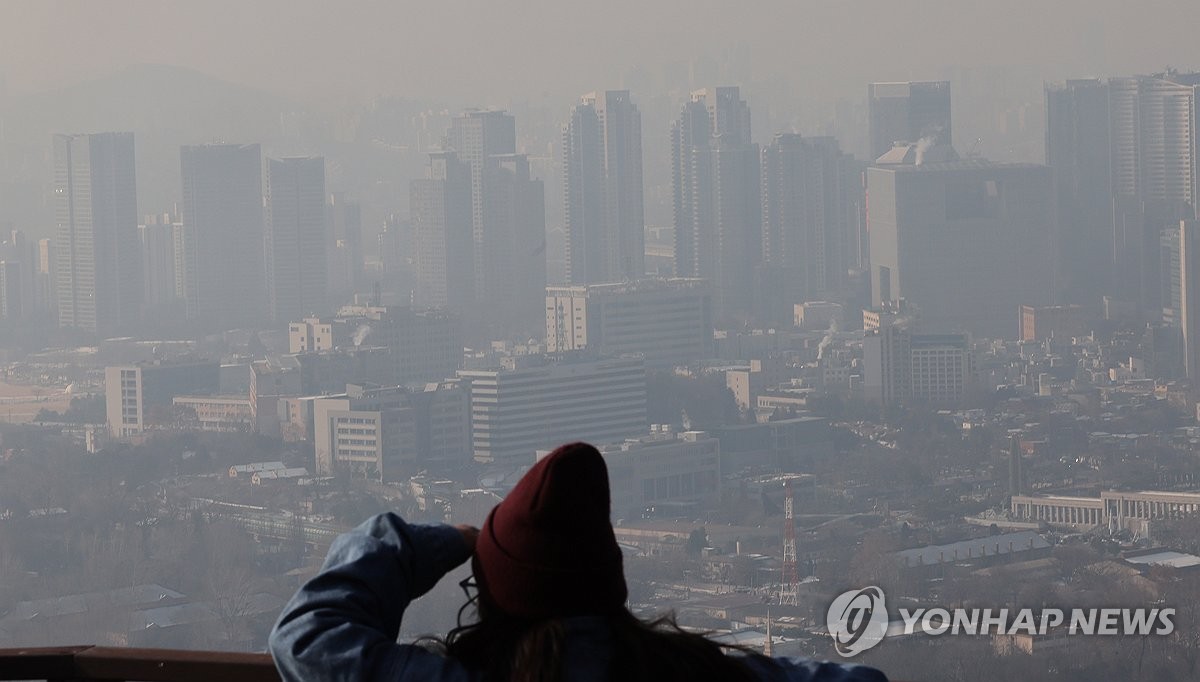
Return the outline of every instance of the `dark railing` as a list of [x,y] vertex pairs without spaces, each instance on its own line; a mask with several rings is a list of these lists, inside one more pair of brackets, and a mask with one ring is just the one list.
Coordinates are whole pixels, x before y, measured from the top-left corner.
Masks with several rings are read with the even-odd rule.
[[70,647],[0,649],[0,680],[44,680],[58,682],[206,682],[214,680],[222,682],[278,682],[279,678],[269,654],[186,650],[124,648],[92,646],[74,646]]

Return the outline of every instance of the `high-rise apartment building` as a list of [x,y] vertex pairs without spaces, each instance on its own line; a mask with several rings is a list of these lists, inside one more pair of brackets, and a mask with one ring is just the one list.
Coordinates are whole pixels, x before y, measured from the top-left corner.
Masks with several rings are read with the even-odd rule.
[[769,316],[774,327],[787,322],[796,303],[824,298],[827,293],[835,292],[845,281],[848,269],[857,263],[858,211],[861,185],[854,162],[841,151],[836,140],[829,137],[802,138],[799,134],[780,133],[762,151],[762,234],[763,268],[774,272],[772,292],[779,294],[781,305],[776,315]]
[[450,149],[456,152],[458,159],[467,165],[470,174],[472,235],[474,246],[473,257],[474,277],[477,293],[485,285],[488,255],[483,249],[488,231],[486,212],[488,176],[486,172],[488,158],[495,155],[516,154],[516,130],[514,117],[503,111],[493,110],[470,110],[452,119],[447,138]]
[[57,287],[60,326],[78,328],[102,334],[115,332],[139,320],[143,291],[140,250],[138,243],[134,138],[132,133],[100,133],[84,135],[54,135]]
[[46,238],[38,240],[36,247],[35,262],[34,285],[36,308],[40,313],[56,311],[57,301],[57,285],[56,274],[57,264],[54,246],[54,240]]
[[22,262],[16,261],[0,260],[0,320],[12,321],[23,317],[24,311],[22,293]]
[[476,242],[476,251],[482,249],[485,254],[482,281],[476,280],[477,296],[493,336],[518,338],[538,334],[542,323],[542,305],[546,282],[546,249],[544,187],[542,181],[531,178],[527,157],[523,153],[491,156],[486,166],[486,231],[482,242]]
[[694,91],[672,127],[672,145],[675,257],[675,273],[681,277],[700,277],[710,280],[713,286],[715,319],[722,324],[744,320],[752,309],[754,271],[761,258],[761,228],[760,161],[758,149],[750,140],[750,112],[737,87],[719,87]]
[[470,321],[480,327],[474,331],[493,338],[528,335],[541,326],[546,267],[545,207],[542,181],[531,178],[527,156],[516,153],[515,119],[506,112],[473,110],[453,119],[447,138],[450,147],[469,170],[471,187],[472,249],[475,312]]
[[608,356],[640,354],[648,367],[661,369],[698,362],[713,356],[713,328],[709,284],[705,279],[645,279],[632,282],[546,288],[546,344],[548,353],[559,353],[586,349]]
[[964,331],[987,338],[1012,338],[1018,329],[1017,320],[1020,305],[1042,306],[1051,303],[1054,267],[1055,204],[1050,168],[1031,164],[994,164],[981,160],[876,165],[868,170],[873,306],[903,298],[919,309],[923,326],[933,331]]
[[335,192],[329,195],[327,206],[329,231],[327,244],[329,287],[331,293],[348,298],[350,294],[363,289],[365,285],[361,207],[358,202],[347,199],[344,194]]
[[415,303],[422,306],[446,308],[460,314],[472,311],[475,298],[474,241],[472,223],[471,171],[468,165],[460,161],[456,153],[450,150],[430,153],[425,179],[412,180],[410,187],[410,210],[413,228],[416,286],[414,293]]
[[262,174],[262,159],[259,145],[213,144],[181,147],[182,193],[182,226],[176,231],[180,243],[177,278],[186,301],[188,317],[207,327],[218,329],[261,323],[266,307]]
[[37,246],[29,242],[22,230],[12,230],[0,246],[0,260],[4,261],[2,285],[4,289],[1,314],[7,319],[17,319],[26,317],[46,308],[45,302],[38,299],[37,282]]
[[569,122],[563,127],[562,158],[568,281],[574,285],[640,279],[645,273],[641,124],[640,113],[626,90],[588,93],[572,110]]
[[572,356],[550,363],[539,356],[516,356],[505,359],[503,367],[492,370],[459,371],[459,377],[469,386],[474,457],[479,462],[519,465],[533,463],[536,450],[551,448],[568,441],[582,440],[595,443],[619,442],[626,438],[642,435],[646,428],[646,379],[644,362],[638,357],[595,360]]
[[138,226],[142,254],[145,302],[150,306],[168,304],[177,299],[176,265],[176,226],[169,216],[150,215],[146,217],[144,224]]
[[1162,267],[1161,246],[1165,230],[1174,229],[1180,220],[1195,218],[1200,176],[1197,166],[1197,127],[1196,94],[1200,84],[1200,73],[1165,72],[1161,74],[1093,80],[1074,80],[1046,87],[1047,161],[1053,169],[1059,196],[1068,297],[1090,304],[1103,294],[1133,303],[1149,318],[1157,319],[1164,308],[1173,309],[1174,301],[1164,299],[1164,277],[1173,277],[1173,271]]
[[1181,221],[1178,232],[1179,236],[1179,275],[1181,304],[1180,309],[1180,326],[1182,333],[1184,353],[1184,367],[1186,376],[1194,382],[1200,379],[1200,224],[1196,221]]
[[280,323],[308,314],[323,312],[328,304],[328,280],[325,178],[324,157],[297,157],[281,159],[269,159],[267,165],[266,220],[266,270],[269,307],[273,321]]
[[924,138],[929,139],[931,144],[952,144],[951,87],[948,81],[929,82],[889,82],[871,83],[868,88],[870,153],[871,160],[876,159],[893,147],[896,142],[915,143]]
[[1114,281],[1113,200],[1108,137],[1110,125],[1108,85],[1098,79],[1086,79],[1046,85],[1046,160],[1054,177],[1057,199],[1064,295],[1071,302],[1092,304],[1106,292],[1111,292]]

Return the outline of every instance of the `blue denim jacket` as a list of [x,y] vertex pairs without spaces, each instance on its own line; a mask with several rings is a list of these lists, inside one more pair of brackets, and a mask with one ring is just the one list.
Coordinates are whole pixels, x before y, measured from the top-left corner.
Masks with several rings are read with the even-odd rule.
[[[270,636],[269,647],[283,680],[357,680],[481,682],[482,673],[420,646],[396,643],[403,614],[409,603],[429,591],[446,573],[469,559],[469,550],[458,531],[451,526],[409,524],[392,512],[373,517],[334,541],[321,572],[303,586],[285,607]],[[886,682],[884,675],[871,668],[790,658],[747,660],[763,680],[786,682]],[[607,630],[599,618],[576,618],[567,622],[567,677],[571,680],[606,680]]]

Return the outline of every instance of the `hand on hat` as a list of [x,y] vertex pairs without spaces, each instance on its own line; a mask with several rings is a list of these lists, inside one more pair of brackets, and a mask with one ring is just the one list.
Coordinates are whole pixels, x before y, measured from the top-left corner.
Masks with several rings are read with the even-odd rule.
[[480,530],[473,526],[465,524],[455,525],[456,530],[458,530],[472,555],[474,554],[477,540]]

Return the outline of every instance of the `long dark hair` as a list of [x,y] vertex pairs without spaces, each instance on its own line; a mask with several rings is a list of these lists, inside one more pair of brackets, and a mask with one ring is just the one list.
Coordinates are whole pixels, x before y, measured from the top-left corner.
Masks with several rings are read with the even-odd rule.
[[[616,681],[661,681],[678,680],[751,681],[760,679],[745,662],[748,657],[754,657],[769,665],[768,659],[744,647],[720,644],[701,634],[683,630],[672,615],[664,615],[650,621],[644,621],[623,608],[602,618],[610,629],[612,649],[607,678]],[[449,632],[440,647],[449,656],[482,673],[489,682],[557,682],[564,679],[568,666],[565,657],[567,626],[562,619],[523,620],[487,606],[486,599],[466,603],[460,613],[460,625]],[[473,603],[478,617],[475,622],[461,625],[461,616]]]

